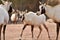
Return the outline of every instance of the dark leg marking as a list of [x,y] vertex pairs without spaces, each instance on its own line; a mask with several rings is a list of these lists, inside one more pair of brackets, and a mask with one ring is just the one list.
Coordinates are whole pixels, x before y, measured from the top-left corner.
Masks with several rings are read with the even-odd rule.
[[[22,37],[24,29],[25,29],[28,24],[26,24],[26,26],[25,24],[23,28],[20,36]],[[20,38],[19,40],[21,40]]]
[[5,40],[5,35],[6,25],[4,25],[3,32],[3,40]]
[[32,37],[33,39],[33,31],[34,25],[31,25],[31,27]]
[[2,26],[4,25],[0,25],[0,40],[1,40],[1,34]]
[[56,40],[58,40],[59,30],[59,23],[57,23],[57,31],[56,29],[57,35]]
[[45,24],[43,24],[45,29],[46,29],[46,32],[47,30],[49,40],[51,40],[50,37],[48,29]]
[[40,31],[37,37],[37,39],[38,39],[42,31],[42,29],[40,25],[39,28]]

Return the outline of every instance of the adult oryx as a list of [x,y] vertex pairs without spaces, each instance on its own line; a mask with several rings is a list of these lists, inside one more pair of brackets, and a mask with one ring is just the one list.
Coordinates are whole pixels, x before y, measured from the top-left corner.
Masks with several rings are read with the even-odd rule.
[[47,3],[41,4],[43,3],[39,2],[41,5],[40,4],[39,8],[41,12],[42,13],[43,13],[49,18],[53,19],[54,21],[57,25],[57,31],[56,29],[57,35],[56,40],[58,40],[59,31],[60,21],[60,4],[57,5],[53,7],[46,4]]
[[[9,14],[8,14],[8,10],[9,12],[12,12],[12,11],[10,11],[11,6],[12,2],[5,1],[1,0],[3,4],[0,5],[0,40],[1,40],[1,30],[2,30],[2,27],[3,27],[3,40],[5,40],[5,29],[6,29],[6,26],[9,20]],[[3,26],[4,26],[4,27]]]

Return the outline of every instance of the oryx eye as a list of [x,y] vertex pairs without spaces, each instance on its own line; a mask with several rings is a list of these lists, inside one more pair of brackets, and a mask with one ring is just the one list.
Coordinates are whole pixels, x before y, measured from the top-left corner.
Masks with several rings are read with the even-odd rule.
[[19,17],[22,18],[22,16]]
[[41,8],[43,9],[43,5]]

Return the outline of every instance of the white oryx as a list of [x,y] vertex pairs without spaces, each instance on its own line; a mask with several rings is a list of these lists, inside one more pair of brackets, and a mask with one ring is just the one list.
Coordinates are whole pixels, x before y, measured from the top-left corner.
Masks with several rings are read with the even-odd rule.
[[[12,2],[5,1],[1,0],[3,4],[0,5],[0,40],[1,40],[1,31],[2,31],[2,28],[3,28],[3,40],[5,40],[5,29],[6,29],[6,26],[9,20],[9,14],[8,14],[8,11],[10,10],[10,6],[11,6]],[[4,5],[3,5],[4,4]],[[4,27],[3,27],[4,26]]]
[[19,13],[16,9],[16,12],[15,10],[11,16],[11,20],[13,23],[17,23],[17,22],[19,18],[18,19],[19,15]]
[[[57,6],[52,7],[46,4],[41,4],[40,6],[40,10],[44,10],[45,10],[45,13],[44,14],[49,18],[53,19],[54,22],[57,23],[57,32],[56,30],[57,34],[56,40],[58,40],[59,31],[60,21],[60,4],[56,5]],[[42,13],[43,15],[43,12],[41,11]],[[40,1],[40,3],[41,3],[41,2]]]
[[[48,29],[47,29],[45,24],[46,20],[46,16],[44,14],[38,15],[40,16],[36,15],[37,14],[33,12],[29,12],[27,13],[21,13],[24,15],[20,15],[21,17],[19,18],[22,18],[22,22],[24,22],[24,26],[21,33],[21,38],[23,33],[23,32],[27,25],[30,25],[31,27],[32,37],[33,39],[33,30],[35,26],[37,27],[38,26],[40,30],[38,37],[37,35],[37,39],[38,39],[42,31],[41,23],[42,25],[43,23],[45,30],[46,28],[47,32],[48,32]],[[50,38],[49,34],[49,32],[48,35]],[[21,39],[20,38],[20,40],[21,40]]]

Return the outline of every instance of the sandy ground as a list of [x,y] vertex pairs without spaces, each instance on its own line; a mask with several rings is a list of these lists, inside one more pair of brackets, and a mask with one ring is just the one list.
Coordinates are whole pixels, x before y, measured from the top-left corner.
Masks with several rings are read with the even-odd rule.
[[[23,26],[23,24],[8,24],[6,30],[6,40],[19,40],[20,36]],[[32,39],[31,36],[31,27],[29,26],[27,26],[23,33],[23,35],[22,40],[31,40],[36,40],[38,33],[39,35],[39,31],[38,27],[35,27],[34,30],[34,38]],[[50,36],[52,40],[55,40],[56,38],[56,24],[54,23],[46,23],[47,28],[48,26]],[[42,29],[41,37],[40,35],[39,40],[49,40],[47,33],[47,32],[43,26],[42,24],[43,31]],[[60,40],[60,35],[59,38]]]

